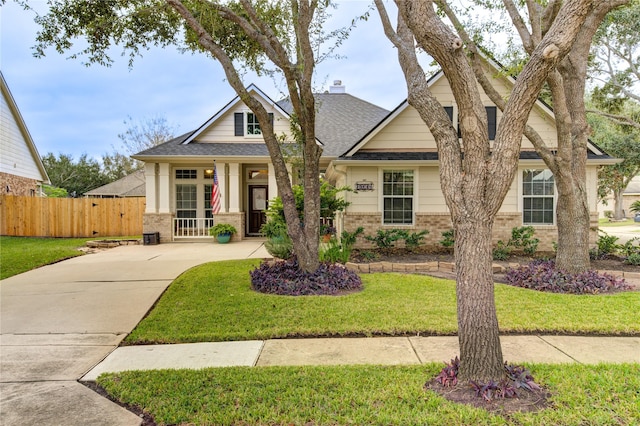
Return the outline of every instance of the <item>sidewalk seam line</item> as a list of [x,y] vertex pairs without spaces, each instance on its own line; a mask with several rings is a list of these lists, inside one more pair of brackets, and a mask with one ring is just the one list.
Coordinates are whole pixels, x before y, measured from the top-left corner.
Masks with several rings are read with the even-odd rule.
[[261,343],[260,350],[259,348],[258,354],[255,359],[252,365],[252,367],[256,367],[258,362],[260,358],[264,348],[266,344],[266,340],[262,340]]
[[[406,337],[415,355],[418,360],[419,364],[421,364],[421,365],[425,363],[421,358],[415,347],[412,342],[411,339],[412,335],[411,337],[408,336]],[[415,337],[419,337],[421,336],[417,336]]]
[[581,365],[583,365],[583,363],[559,348],[546,340],[540,334],[536,336],[546,344],[552,347],[572,360],[577,363]]

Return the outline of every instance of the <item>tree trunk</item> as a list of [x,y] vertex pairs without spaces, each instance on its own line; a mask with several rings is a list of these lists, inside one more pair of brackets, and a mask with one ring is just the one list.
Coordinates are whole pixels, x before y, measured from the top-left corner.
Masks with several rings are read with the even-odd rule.
[[617,189],[613,191],[614,199],[614,220],[622,220],[626,218],[626,213],[623,208],[623,195],[624,189],[620,188],[622,189]]
[[556,258],[556,267],[572,273],[584,272],[590,268],[589,247],[590,217],[586,192],[584,186],[584,180],[577,179],[566,176],[561,172],[556,180],[556,184],[559,192],[556,213],[556,217],[558,232],[558,248]]
[[479,218],[465,217],[456,219],[454,226],[455,232],[456,289],[458,304],[457,308],[458,320],[458,336],[460,348],[460,362],[459,379],[463,381],[478,380],[486,382],[492,380],[497,381],[504,377],[503,359],[499,337],[499,332],[494,295],[494,289],[491,256],[491,237],[493,218]]

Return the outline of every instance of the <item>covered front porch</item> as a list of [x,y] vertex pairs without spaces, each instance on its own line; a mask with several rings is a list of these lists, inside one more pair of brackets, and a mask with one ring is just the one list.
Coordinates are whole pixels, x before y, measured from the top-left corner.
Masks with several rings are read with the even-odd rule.
[[278,193],[273,167],[270,162],[243,163],[219,160],[215,162],[218,189],[220,196],[220,211],[214,215],[211,208],[211,200],[214,183],[214,161],[210,160],[209,164],[169,163],[145,163],[146,195],[146,205],[143,223],[144,233],[159,232],[161,242],[177,241],[183,239],[210,239],[208,229],[216,223],[228,223],[236,227],[238,232],[233,238],[237,240],[260,235],[260,228],[266,220],[265,212],[270,202]]

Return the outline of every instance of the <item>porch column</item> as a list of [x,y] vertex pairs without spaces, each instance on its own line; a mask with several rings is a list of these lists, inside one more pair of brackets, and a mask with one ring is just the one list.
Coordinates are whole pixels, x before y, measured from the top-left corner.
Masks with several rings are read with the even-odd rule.
[[166,163],[159,163],[159,177],[158,181],[159,185],[158,196],[158,213],[170,213],[170,164]]
[[278,196],[278,189],[277,184],[274,167],[272,163],[268,163],[268,191],[269,199],[271,200]]
[[145,213],[156,213],[158,208],[157,203],[157,187],[156,178],[157,180],[156,169],[157,163],[145,163],[145,186],[146,204]]
[[216,162],[216,167],[218,182],[218,186],[220,194],[220,203],[221,201],[220,212],[222,213],[228,211],[228,206],[227,183],[227,178],[226,163],[222,163]]
[[229,177],[228,186],[229,190],[228,211],[233,213],[234,212],[240,212],[240,201],[241,197],[240,184],[240,163],[229,163]]

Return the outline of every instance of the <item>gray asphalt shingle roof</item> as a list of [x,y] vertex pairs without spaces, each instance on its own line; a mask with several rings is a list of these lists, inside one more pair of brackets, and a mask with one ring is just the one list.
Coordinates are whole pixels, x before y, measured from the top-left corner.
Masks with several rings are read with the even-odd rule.
[[[341,155],[363,137],[376,125],[388,115],[389,111],[346,93],[322,93],[315,95],[317,105],[316,126],[316,138],[325,144],[324,155],[334,157]],[[281,108],[290,113],[292,112],[292,106],[288,100],[277,102]]]
[[102,196],[125,197],[141,197],[146,195],[145,186],[145,177],[143,169],[135,172],[115,181],[89,191],[84,194],[86,196]]
[[[389,111],[346,93],[323,93],[315,95],[317,104],[316,127],[316,138],[324,144],[323,156],[336,157],[342,154],[359,140],[377,124],[386,117]],[[164,143],[136,154],[135,157],[156,156],[269,156],[265,143],[200,143],[196,140],[185,145],[181,144],[194,133],[190,132]],[[290,102],[284,100],[277,103],[282,109],[291,114],[292,110]]]

